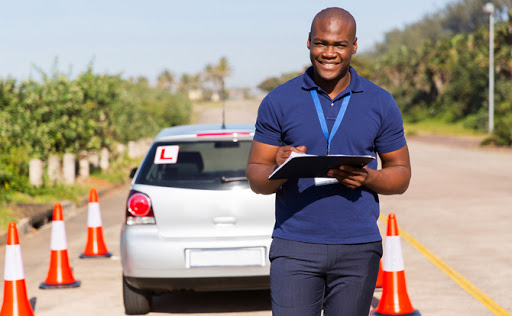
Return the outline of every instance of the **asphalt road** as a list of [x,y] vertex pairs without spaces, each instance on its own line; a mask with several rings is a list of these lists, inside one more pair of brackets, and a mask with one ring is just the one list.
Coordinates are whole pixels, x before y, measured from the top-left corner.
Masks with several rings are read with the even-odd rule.
[[512,228],[512,151],[492,149],[485,150],[452,144],[438,145],[411,138],[409,143],[413,168],[413,175],[409,189],[404,195],[382,197],[381,211],[385,215],[392,212],[396,213],[399,227],[419,244],[414,247],[402,237],[407,284],[412,303],[423,315],[447,316],[452,315],[484,316],[491,315],[511,316],[512,312]]

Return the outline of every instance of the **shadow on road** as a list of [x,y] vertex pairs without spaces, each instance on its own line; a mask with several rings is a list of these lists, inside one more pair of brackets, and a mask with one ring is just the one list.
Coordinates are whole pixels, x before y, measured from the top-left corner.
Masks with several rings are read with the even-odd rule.
[[373,309],[377,308],[378,305],[380,301],[380,299],[374,296],[372,299],[371,304],[371,308]]
[[[163,294],[159,296],[153,296],[152,308],[151,312],[162,313],[177,313],[181,314],[206,313],[229,313],[242,312],[271,311],[271,299],[269,290],[261,290],[257,291],[245,291],[205,292],[179,292]],[[377,291],[376,296],[372,297],[371,310],[375,309],[379,303],[380,291]]]
[[270,290],[259,290],[257,291],[239,291],[217,292],[183,292],[169,293],[153,297],[152,308],[151,312],[172,313],[217,313],[240,312],[263,311],[271,310]]

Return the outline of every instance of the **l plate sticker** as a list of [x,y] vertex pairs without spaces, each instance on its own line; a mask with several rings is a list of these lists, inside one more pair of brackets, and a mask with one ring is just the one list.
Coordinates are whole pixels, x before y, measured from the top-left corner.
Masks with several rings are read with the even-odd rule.
[[179,146],[177,145],[171,145],[167,146],[158,146],[156,150],[154,162],[156,164],[176,164],[177,162],[179,150]]

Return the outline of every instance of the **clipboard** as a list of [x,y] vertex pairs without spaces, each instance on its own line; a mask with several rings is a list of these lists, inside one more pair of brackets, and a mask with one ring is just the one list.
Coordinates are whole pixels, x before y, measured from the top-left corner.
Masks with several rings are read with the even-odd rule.
[[270,175],[268,179],[271,180],[295,178],[304,178],[327,177],[327,173],[329,169],[334,169],[344,165],[362,168],[375,159],[375,157],[368,155],[337,155],[319,156],[292,152],[289,158]]

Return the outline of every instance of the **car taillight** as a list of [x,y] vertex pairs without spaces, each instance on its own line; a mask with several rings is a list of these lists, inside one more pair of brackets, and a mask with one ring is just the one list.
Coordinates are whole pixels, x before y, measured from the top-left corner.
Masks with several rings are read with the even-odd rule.
[[126,213],[126,225],[149,224],[156,224],[155,220],[152,207],[151,200],[146,194],[133,190],[131,190],[128,197]]

